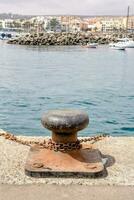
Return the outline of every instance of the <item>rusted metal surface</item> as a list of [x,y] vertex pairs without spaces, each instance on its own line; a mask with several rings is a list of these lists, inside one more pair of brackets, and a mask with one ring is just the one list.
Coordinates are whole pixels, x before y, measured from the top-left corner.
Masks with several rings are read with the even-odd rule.
[[104,168],[101,158],[101,154],[99,150],[90,148],[90,146],[77,150],[70,151],[65,153],[60,151],[56,152],[51,150],[45,149],[40,149],[39,146],[34,146],[36,147],[32,147],[29,153],[28,159],[26,164],[25,171],[27,175],[35,177],[39,177],[58,176],[73,176],[77,174],[77,175],[88,176],[86,175],[93,176],[97,175],[102,172],[103,172]]
[[57,143],[77,142],[77,132],[83,129],[88,125],[89,121],[88,115],[85,112],[76,110],[55,110],[53,111],[49,111],[49,112],[44,114],[41,121],[43,126],[48,129],[52,131],[52,140]]
[[42,123],[44,127],[52,131],[52,139],[48,141],[47,148],[44,148],[40,145],[36,145],[30,149],[29,155],[26,163],[25,170],[26,174],[30,176],[39,177],[56,176],[60,176],[89,175],[93,176],[103,172],[104,168],[101,158],[101,153],[96,149],[92,149],[90,145],[86,146],[82,145],[81,144],[77,137],[77,131],[84,129],[88,125],[89,121],[88,115],[84,111],[70,110],[60,110],[56,111],[51,111],[45,114],[42,118]]

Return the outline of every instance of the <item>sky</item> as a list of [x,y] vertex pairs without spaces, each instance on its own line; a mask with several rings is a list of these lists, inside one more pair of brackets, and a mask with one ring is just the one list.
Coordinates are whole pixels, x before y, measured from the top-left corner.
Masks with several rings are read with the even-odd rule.
[[18,14],[35,15],[126,15],[127,10],[127,6],[130,5],[130,14],[134,14],[134,0],[0,0],[0,13],[5,13],[3,12],[9,13],[9,12]]

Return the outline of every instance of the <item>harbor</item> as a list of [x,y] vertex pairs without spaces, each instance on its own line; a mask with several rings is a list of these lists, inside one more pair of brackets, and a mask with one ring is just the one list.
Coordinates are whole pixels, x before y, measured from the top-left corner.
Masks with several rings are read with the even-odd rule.
[[133,158],[134,152],[134,71],[134,9],[132,0],[123,2],[114,0],[76,1],[77,0],[65,1],[56,0],[48,1],[13,1],[7,0],[0,3],[1,12],[0,17],[0,200],[40,200],[45,199],[66,200],[70,199],[75,200],[109,200],[134,200],[134,162]]

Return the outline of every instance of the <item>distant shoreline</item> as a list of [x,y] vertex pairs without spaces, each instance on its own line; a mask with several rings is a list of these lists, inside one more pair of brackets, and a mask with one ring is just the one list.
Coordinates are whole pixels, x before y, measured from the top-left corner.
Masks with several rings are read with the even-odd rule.
[[[48,15],[34,14],[36,15],[32,14],[33,15],[27,14],[22,14],[6,13],[0,13],[0,19],[8,19],[6,18],[11,19],[9,18],[14,19],[22,19],[26,18],[27,19],[32,17],[43,16],[45,17],[46,15],[46,17],[49,16],[57,17],[62,16],[74,16],[83,18],[88,17],[92,18],[101,17],[126,17],[125,13],[124,15],[118,14],[120,15],[111,15],[113,14],[109,15],[98,14],[94,15],[86,15],[86,14],[84,15],[80,14],[82,15],[78,14],[70,14],[72,13],[68,14],[70,13],[66,14],[68,13],[64,14],[54,14],[56,15],[52,14]],[[134,14],[129,15],[132,16],[134,16]]]

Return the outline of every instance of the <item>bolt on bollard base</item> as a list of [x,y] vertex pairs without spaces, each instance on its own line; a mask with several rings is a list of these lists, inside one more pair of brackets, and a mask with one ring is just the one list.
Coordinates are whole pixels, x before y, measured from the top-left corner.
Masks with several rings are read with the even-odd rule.
[[72,176],[76,177],[79,176],[92,177],[96,177],[102,175],[104,170],[104,165],[103,165],[100,151],[98,149],[94,149],[91,145],[84,144],[80,145],[77,138],[77,132],[83,129],[88,125],[89,121],[88,115],[84,111],[70,110],[56,110],[54,111],[50,111],[42,117],[42,123],[44,127],[52,131],[52,138],[50,144],[47,148],[43,148],[38,145],[31,147],[26,163],[25,167],[25,171],[26,175],[34,177],[68,177]]

